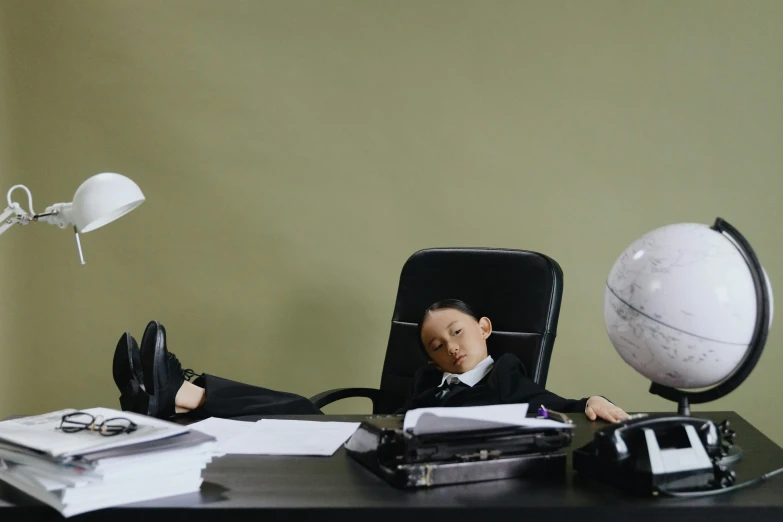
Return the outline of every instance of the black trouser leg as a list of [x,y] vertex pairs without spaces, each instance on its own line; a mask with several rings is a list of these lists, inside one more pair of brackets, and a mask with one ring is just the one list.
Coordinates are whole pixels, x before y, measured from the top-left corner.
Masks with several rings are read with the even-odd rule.
[[228,418],[251,415],[271,415],[318,414],[322,413],[308,398],[291,393],[278,391],[250,385],[233,381],[210,375],[205,374],[195,380],[194,384],[205,389],[206,397],[203,405],[189,414],[201,418],[215,417]]

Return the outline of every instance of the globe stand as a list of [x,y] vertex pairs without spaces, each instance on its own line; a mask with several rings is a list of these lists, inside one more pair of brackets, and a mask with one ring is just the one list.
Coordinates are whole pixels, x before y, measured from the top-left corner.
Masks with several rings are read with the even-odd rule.
[[690,407],[691,399],[690,401],[691,395],[681,390],[660,385],[656,383],[652,383],[649,392],[658,395],[670,400],[678,402],[678,415],[691,416],[691,411]]
[[683,415],[690,416],[690,403],[688,395],[683,395],[678,398],[678,414]]
[[666,386],[652,382],[649,392],[678,403],[678,414],[690,416],[690,404],[696,404],[710,402],[720,398],[735,390],[749,375],[759,360],[768,335],[770,319],[770,297],[761,265],[754,251],[743,235],[735,228],[721,218],[717,218],[714,225],[710,228],[718,232],[726,234],[733,241],[748,264],[755,289],[757,310],[755,325],[753,335],[744,359],[730,376],[718,385],[703,391],[691,392]]

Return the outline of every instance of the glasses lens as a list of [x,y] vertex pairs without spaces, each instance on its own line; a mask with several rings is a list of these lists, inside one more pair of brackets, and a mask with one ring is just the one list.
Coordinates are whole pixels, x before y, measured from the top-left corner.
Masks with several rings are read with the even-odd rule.
[[93,415],[78,412],[77,413],[69,414],[63,417],[61,424],[61,429],[66,432],[72,432],[87,429],[94,421]]
[[134,431],[135,429],[135,424],[127,418],[113,418],[105,421],[101,427],[101,433],[107,435],[112,435]]

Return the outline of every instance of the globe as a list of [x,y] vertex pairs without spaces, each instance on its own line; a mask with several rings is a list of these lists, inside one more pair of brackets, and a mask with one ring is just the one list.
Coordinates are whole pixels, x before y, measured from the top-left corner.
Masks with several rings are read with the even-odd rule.
[[[683,223],[661,227],[648,233],[633,242],[618,258],[608,275],[604,297],[604,319],[609,338],[622,359],[645,377],[662,386],[687,390],[709,387],[726,381],[747,359],[757,325],[760,299],[748,259],[738,245],[737,239],[724,232],[703,224]],[[772,293],[766,273],[761,269],[768,296],[762,306],[768,306],[770,325],[772,316]],[[764,329],[761,345],[766,337]]]

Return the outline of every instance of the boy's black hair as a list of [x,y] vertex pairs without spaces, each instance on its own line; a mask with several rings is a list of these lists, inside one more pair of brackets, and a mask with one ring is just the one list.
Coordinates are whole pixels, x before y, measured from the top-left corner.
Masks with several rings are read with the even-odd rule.
[[454,309],[472,317],[477,321],[480,321],[480,316],[474,312],[472,308],[466,303],[457,299],[446,299],[435,302],[424,311],[418,324],[418,336],[420,348],[427,359],[431,359],[421,339],[422,327],[425,320],[430,312],[447,309]]

